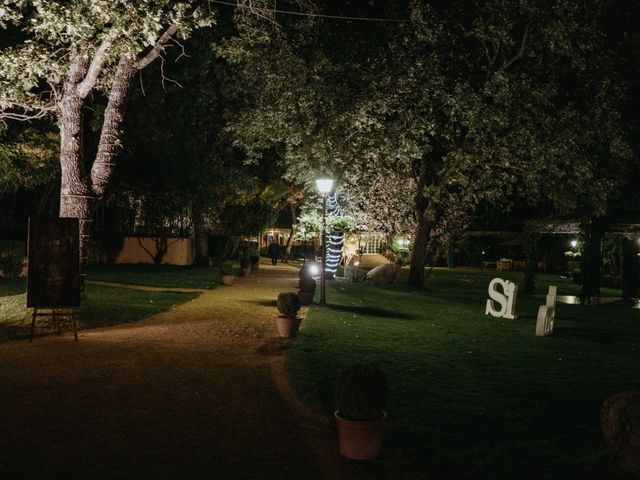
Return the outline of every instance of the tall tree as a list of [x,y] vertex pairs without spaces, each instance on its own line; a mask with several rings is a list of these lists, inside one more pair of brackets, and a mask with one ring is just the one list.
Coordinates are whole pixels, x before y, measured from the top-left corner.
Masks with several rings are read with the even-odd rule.
[[[19,30],[21,42],[0,51],[0,120],[31,120],[55,115],[60,133],[60,165],[61,171],[60,216],[78,218],[80,222],[82,275],[86,264],[85,251],[95,199],[102,197],[112,175],[117,152],[121,144],[121,131],[128,90],[136,74],[157,59],[171,45],[179,45],[177,39],[187,37],[194,28],[212,24],[213,18],[210,10],[194,2],[174,1],[83,0],[74,2],[35,0],[19,0],[0,8],[0,27]],[[85,157],[83,126],[86,106],[95,91],[105,93],[107,100],[97,149],[90,159]]]
[[[622,97],[609,67],[611,55],[603,38],[600,21],[606,9],[562,2],[545,9],[536,1],[494,1],[480,2],[401,2],[386,16],[411,16],[411,20],[400,24],[370,24],[346,29],[327,22],[300,22],[291,29],[268,36],[245,20],[241,27],[252,31],[227,49],[227,57],[239,64],[246,82],[254,86],[253,103],[230,128],[247,151],[276,143],[285,153],[290,175],[304,177],[327,168],[346,175],[353,199],[360,197],[360,208],[370,206],[371,217],[401,217],[412,211],[414,224],[410,282],[421,287],[428,248],[445,244],[448,237],[466,227],[479,203],[506,204],[513,194],[526,195],[533,204],[543,197],[560,206],[564,201],[599,210],[616,189],[630,158],[618,112]],[[369,12],[385,12],[385,4],[375,2]],[[384,171],[392,173],[382,180],[371,181]]]

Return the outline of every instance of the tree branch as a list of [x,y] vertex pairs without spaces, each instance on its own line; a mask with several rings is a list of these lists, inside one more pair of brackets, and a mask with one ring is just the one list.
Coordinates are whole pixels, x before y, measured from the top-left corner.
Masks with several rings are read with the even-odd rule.
[[80,82],[76,88],[77,95],[84,99],[93,89],[96,83],[98,76],[107,57],[110,49],[117,36],[114,30],[111,30],[107,35],[97,50],[89,66],[84,79]]
[[136,65],[139,70],[143,69],[155,60],[163,52],[166,45],[171,39],[172,35],[175,34],[178,28],[178,24],[174,23],[159,37],[156,43],[151,51],[149,52],[142,58],[137,61]]
[[510,59],[505,61],[500,69],[506,69],[516,61],[522,57],[524,53],[530,29],[530,23],[527,23],[522,39],[520,47],[514,56]]
[[[29,109],[25,108],[25,113],[18,113],[9,111],[0,110],[0,120],[28,121],[41,119],[47,116],[51,112],[55,111],[56,107],[55,104],[50,104],[34,109]],[[26,113],[30,110],[35,110],[34,113]]]

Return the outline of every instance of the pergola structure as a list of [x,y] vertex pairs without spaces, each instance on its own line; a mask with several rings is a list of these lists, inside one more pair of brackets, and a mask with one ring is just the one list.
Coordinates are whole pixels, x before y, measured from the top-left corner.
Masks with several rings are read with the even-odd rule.
[[[585,223],[581,223],[574,221],[559,221],[540,220],[527,222],[529,232],[535,234],[581,234],[584,242],[583,251],[582,274],[582,291],[580,296],[583,302],[589,303],[593,299],[599,301],[601,250],[601,242],[606,233],[613,234],[621,236],[623,251],[622,260],[622,296],[626,299],[637,299],[640,295],[640,267],[638,263],[638,239],[640,239],[640,223],[633,223],[613,222],[609,223],[596,221]],[[531,249],[527,258],[527,268],[525,272],[525,286],[533,287],[533,280],[535,273],[535,246],[529,245]],[[527,249],[525,245],[525,253]]]

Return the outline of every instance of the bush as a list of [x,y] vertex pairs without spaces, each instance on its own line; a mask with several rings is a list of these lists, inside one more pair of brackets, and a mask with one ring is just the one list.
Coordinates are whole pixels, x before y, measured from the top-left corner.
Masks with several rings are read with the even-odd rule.
[[279,312],[283,315],[289,318],[295,319],[300,308],[301,307],[298,295],[293,292],[283,292],[285,293],[280,293],[277,299],[277,307]]
[[238,246],[242,251],[244,255],[249,256],[258,255],[259,251],[259,246],[258,242],[254,241],[244,240],[240,241]]
[[244,256],[240,258],[240,268],[245,269],[250,268],[251,266],[251,261],[249,257],[248,256]]
[[385,374],[373,364],[356,364],[342,370],[338,377],[335,395],[338,414],[345,419],[357,421],[367,421],[380,418],[383,414],[388,405],[387,399],[388,387]]
[[208,242],[209,254],[212,259],[214,264],[219,266],[226,260],[232,257],[232,256],[237,250],[239,242],[239,237],[235,236],[217,235],[208,235]]
[[315,293],[316,287],[316,282],[313,278],[309,277],[301,277],[299,283],[299,287],[301,292],[306,293]]
[[313,245],[293,245],[292,248],[290,258],[296,259],[300,259],[304,258],[309,259],[315,259],[315,250]]
[[221,271],[222,275],[233,275],[233,264],[230,262],[223,262],[221,266]]
[[18,278],[22,272],[23,265],[25,254],[25,242],[8,240],[0,241],[0,271],[10,278]]
[[252,255],[249,257],[252,265],[258,265],[260,262],[260,256],[258,255]]

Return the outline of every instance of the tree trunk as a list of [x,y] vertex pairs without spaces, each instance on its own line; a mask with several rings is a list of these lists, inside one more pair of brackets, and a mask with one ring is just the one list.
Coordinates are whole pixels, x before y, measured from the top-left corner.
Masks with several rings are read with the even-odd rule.
[[623,245],[622,266],[622,297],[627,300],[636,299],[639,297],[640,284],[638,257],[636,243],[636,241],[623,237],[622,241]]
[[58,124],[60,132],[60,155],[61,177],[60,204],[59,216],[63,218],[68,217],[79,219],[80,235],[80,268],[81,288],[83,288],[87,262],[87,247],[94,203],[94,198],[88,184],[83,155],[83,133],[82,129],[83,121],[83,100],[78,96],[71,94],[67,94],[60,103],[58,113]]
[[581,227],[584,240],[582,256],[582,286],[580,296],[582,304],[589,304],[594,301],[599,302],[600,293],[601,247],[602,238],[604,229],[602,220],[596,219],[590,219],[582,223]]
[[205,214],[200,201],[195,199],[192,206],[192,210],[194,229],[195,255],[194,264],[205,266],[209,266],[208,237],[208,232],[205,219]]
[[428,163],[428,159],[424,156],[418,165],[418,173],[416,181],[416,191],[414,201],[414,214],[417,221],[416,232],[411,253],[409,277],[408,283],[413,287],[423,288],[425,279],[424,272],[425,262],[431,229],[431,225],[426,216],[428,211],[428,202],[423,193],[426,186],[428,173],[427,169]]
[[535,231],[533,226],[526,224],[523,231],[523,245],[525,260],[525,266],[522,292],[528,294],[533,294],[535,291],[535,283],[537,271],[538,245],[539,236]]
[[102,196],[113,172],[115,158],[121,146],[120,140],[121,134],[121,129],[124,117],[127,95],[132,80],[137,70],[135,59],[129,56],[123,56],[119,61],[109,95],[108,103],[105,112],[97,154],[91,170],[91,179],[94,193],[98,197]]
[[297,230],[297,221],[296,210],[294,205],[290,204],[289,206],[291,215],[292,223],[292,227],[286,244],[284,258],[286,263],[287,262],[291,254],[293,243]]
[[418,221],[410,260],[409,285],[420,288],[424,287],[424,272],[425,262],[431,229],[430,222],[422,214],[418,219]]

